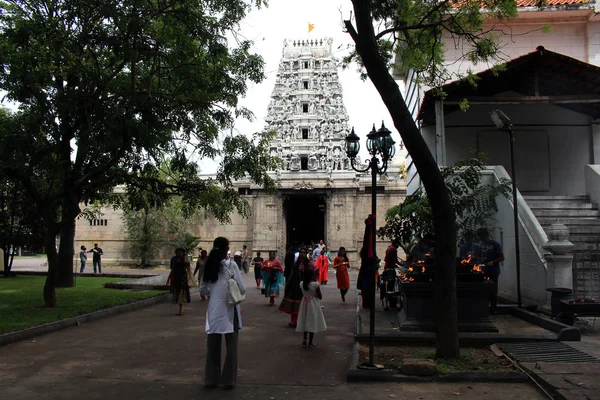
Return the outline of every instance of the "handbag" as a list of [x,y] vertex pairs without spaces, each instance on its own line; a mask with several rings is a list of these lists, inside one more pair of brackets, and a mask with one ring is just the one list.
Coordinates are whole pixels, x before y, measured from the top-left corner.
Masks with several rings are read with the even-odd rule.
[[187,276],[188,286],[190,288],[197,288],[198,286],[198,281],[197,281],[192,273],[191,269],[188,265],[186,272]]
[[[245,299],[245,295],[241,293],[239,287],[237,283],[233,277],[233,273],[230,271],[231,275],[228,281],[228,295],[230,304],[238,305]],[[229,266],[230,268],[230,264],[231,266],[230,261]]]

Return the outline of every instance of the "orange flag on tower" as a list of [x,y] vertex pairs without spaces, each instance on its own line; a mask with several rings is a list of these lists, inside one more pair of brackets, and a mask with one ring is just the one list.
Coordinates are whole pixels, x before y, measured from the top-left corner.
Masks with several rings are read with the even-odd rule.
[[314,28],[314,24],[308,23],[308,32],[310,33]]

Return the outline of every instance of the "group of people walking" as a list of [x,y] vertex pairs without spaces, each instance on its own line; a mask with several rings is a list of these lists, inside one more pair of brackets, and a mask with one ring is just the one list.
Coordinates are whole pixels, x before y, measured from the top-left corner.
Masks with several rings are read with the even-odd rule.
[[[237,353],[238,333],[242,326],[242,317],[239,304],[232,304],[229,293],[231,284],[235,284],[241,294],[246,295],[247,289],[242,278],[243,262],[234,255],[233,260],[229,255],[229,240],[223,237],[218,237],[214,241],[212,250],[208,253],[202,249],[196,265],[196,269],[191,273],[189,260],[183,249],[178,249],[171,261],[171,279],[174,301],[180,306],[177,315],[183,315],[183,304],[190,301],[190,276],[198,276],[200,293],[203,299],[208,298],[205,328],[207,335],[207,350],[204,383],[205,387],[212,388],[222,385],[229,389],[235,387],[237,376]],[[282,287],[284,294],[278,309],[291,315],[289,326],[303,334],[302,347],[315,347],[314,337],[316,333],[324,331],[327,327],[321,303],[322,297],[320,286],[327,283],[329,262],[320,257],[328,257],[325,247],[314,260],[314,251],[304,248],[290,248],[286,254],[283,266],[275,251],[270,251],[267,260],[262,259],[260,251],[252,260],[257,288],[269,299],[268,306],[275,306],[275,299],[280,296]],[[345,248],[341,247],[333,263],[343,303],[350,284],[348,271],[350,266]],[[225,362],[221,368],[221,340],[225,336]]]

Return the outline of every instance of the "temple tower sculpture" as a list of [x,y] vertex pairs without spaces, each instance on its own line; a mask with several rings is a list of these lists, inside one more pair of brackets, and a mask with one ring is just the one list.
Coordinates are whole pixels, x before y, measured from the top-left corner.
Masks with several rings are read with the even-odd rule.
[[332,38],[312,40],[284,40],[283,51],[266,119],[267,128],[276,130],[277,135],[271,146],[271,155],[281,158],[284,164],[281,171],[314,171],[330,174],[340,171],[351,171],[344,149],[344,140],[348,132],[348,116],[343,103],[342,90],[337,73],[339,62],[332,53]]

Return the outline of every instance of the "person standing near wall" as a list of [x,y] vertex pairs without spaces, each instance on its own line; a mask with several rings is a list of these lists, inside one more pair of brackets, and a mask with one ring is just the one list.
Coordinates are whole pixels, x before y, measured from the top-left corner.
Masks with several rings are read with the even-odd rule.
[[493,285],[490,294],[490,315],[495,316],[497,305],[498,281],[500,273],[500,262],[504,261],[505,257],[500,243],[491,238],[489,232],[486,228],[481,228],[477,230],[477,235],[480,240],[479,248],[480,250],[480,259],[483,265],[484,276],[490,279]]
[[102,263],[101,259],[103,254],[103,250],[99,247],[98,248],[98,243],[94,243],[94,248],[91,250],[93,254],[93,266],[94,272],[95,274],[98,270],[98,273],[102,274]]
[[249,268],[248,262],[249,254],[247,247],[247,245],[243,245],[242,256],[242,267],[245,273],[248,274]]
[[79,252],[80,262],[80,273],[83,273],[86,266],[87,258],[87,256],[86,247],[82,245],[80,248],[80,254]]

